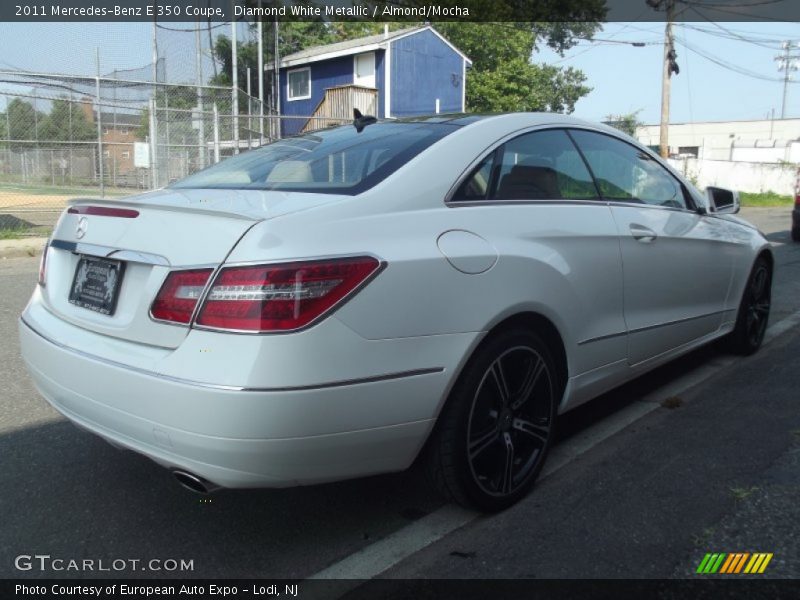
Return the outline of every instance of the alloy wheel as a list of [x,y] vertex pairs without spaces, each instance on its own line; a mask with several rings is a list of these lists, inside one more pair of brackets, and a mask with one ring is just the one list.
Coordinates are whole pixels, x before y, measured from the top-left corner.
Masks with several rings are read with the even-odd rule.
[[746,312],[746,334],[749,343],[754,346],[760,345],[765,333],[771,306],[771,296],[770,275],[766,266],[762,264],[753,275],[750,282],[749,299],[748,304],[745,308]]
[[501,497],[510,495],[526,483],[544,456],[552,428],[553,378],[547,362],[536,350],[528,346],[516,346],[505,351],[492,362],[483,374],[472,401],[467,430],[467,454],[469,467],[475,482],[483,492],[491,496]]

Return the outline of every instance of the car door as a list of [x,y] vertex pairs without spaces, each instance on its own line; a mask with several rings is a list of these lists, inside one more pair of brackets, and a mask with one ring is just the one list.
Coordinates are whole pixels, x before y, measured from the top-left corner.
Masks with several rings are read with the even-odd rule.
[[[522,289],[527,297],[521,300],[557,316],[562,335],[569,347],[570,376],[590,375],[574,385],[583,386],[601,385],[605,376],[600,367],[625,363],[627,349],[622,304],[622,272],[617,231],[609,206],[600,200],[589,170],[564,129],[544,129],[519,134],[505,141],[476,164],[451,197],[449,205],[471,207],[461,215],[461,228],[476,232],[493,243],[502,258],[492,270],[499,298],[508,297],[509,290]],[[527,274],[523,282],[518,281],[521,273]]]
[[624,283],[624,312],[628,335],[628,358],[630,365],[640,363],[717,331],[722,323],[725,301],[732,275],[733,255],[728,249],[728,232],[720,220],[699,213],[686,187],[650,154],[632,144],[607,134],[584,130],[571,130],[570,133],[583,154],[592,172],[602,198],[608,201],[619,233]]

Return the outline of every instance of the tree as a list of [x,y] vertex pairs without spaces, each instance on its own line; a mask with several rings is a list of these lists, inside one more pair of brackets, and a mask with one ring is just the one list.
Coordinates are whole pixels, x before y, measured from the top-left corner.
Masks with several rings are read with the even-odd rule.
[[580,39],[589,38],[599,27],[598,22],[562,23],[493,23],[447,22],[435,24],[436,28],[457,47],[473,60],[473,64],[467,75],[466,100],[468,110],[476,112],[521,111],[543,111],[572,112],[578,99],[589,93],[592,89],[585,85],[586,78],[583,73],[570,67],[562,68],[551,65],[532,63],[530,59],[542,42],[562,54]]
[[51,111],[42,121],[38,129],[39,139],[50,141],[83,141],[97,139],[97,130],[93,123],[88,121],[79,103],[73,103],[66,99],[53,99]]
[[37,123],[43,119],[44,115],[35,111],[31,103],[16,98],[8,104],[8,109],[9,139],[14,140],[35,140],[37,135]]
[[8,144],[6,140],[8,140],[8,129],[7,124],[8,122],[6,113],[0,113],[0,146],[3,148],[7,148]]
[[638,110],[630,113],[615,115],[611,114],[606,116],[606,120],[605,123],[631,136],[635,136],[636,130],[643,123],[637,118],[641,110]]
[[[188,86],[160,86],[155,96],[156,114],[158,118],[158,122],[164,126],[159,132],[159,139],[166,133],[169,124],[170,140],[178,140],[196,138],[197,134],[192,128],[192,116],[188,111],[197,107],[197,92],[196,87]],[[141,116],[135,135],[137,139],[142,140],[148,139],[150,134],[150,108],[141,111]],[[230,109],[230,95],[228,94],[217,102],[222,112]],[[209,111],[209,106],[205,105],[205,110]]]
[[[312,47],[376,34],[383,31],[383,24],[372,22],[354,22],[290,21],[281,23],[279,29],[279,53],[281,57]],[[215,39],[213,52],[214,57],[221,67],[220,72],[210,82],[215,85],[230,86],[232,82],[232,67],[231,40],[227,35],[221,34]],[[237,44],[237,74],[240,87],[246,88],[247,69],[249,66],[254,80],[251,84],[255,90],[258,59],[256,42],[251,41]],[[273,31],[272,27],[263,27],[265,52],[264,63],[268,66],[273,59],[273,50],[274,46]],[[390,24],[390,30],[408,26],[408,24]]]

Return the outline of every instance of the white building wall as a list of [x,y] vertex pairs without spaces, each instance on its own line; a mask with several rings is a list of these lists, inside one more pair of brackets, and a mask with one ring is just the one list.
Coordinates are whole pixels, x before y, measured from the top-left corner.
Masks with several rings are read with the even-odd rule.
[[701,190],[709,186],[717,186],[751,193],[772,192],[784,195],[794,195],[794,188],[797,175],[797,167],[789,164],[776,164],[688,158],[683,159],[669,159],[669,163],[675,168],[682,173]]
[[776,163],[787,160],[788,150],[787,146],[779,147],[733,147],[731,153],[731,160],[735,161],[759,163]]
[[[755,142],[761,140],[800,140],[800,119],[776,119],[774,120],[763,120],[685,123],[674,123],[669,125],[669,144],[671,154],[678,154],[679,147],[699,147],[699,158],[717,160],[731,160],[734,142]],[[635,137],[647,146],[658,146],[660,142],[660,125],[645,125],[637,128]]]

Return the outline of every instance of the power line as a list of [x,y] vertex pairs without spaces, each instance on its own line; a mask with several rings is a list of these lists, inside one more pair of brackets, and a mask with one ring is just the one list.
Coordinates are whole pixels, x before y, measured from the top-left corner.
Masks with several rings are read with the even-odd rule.
[[[729,39],[735,39],[768,48],[773,49],[776,47],[765,44],[751,38],[747,38],[736,33],[711,20],[693,6],[689,5],[688,8],[693,12],[712,25],[721,31],[724,35],[690,26],[690,28],[697,29],[711,35],[715,35]],[[780,41],[775,40],[772,44],[780,44]]]
[[782,40],[765,38],[750,38],[730,32],[730,36],[723,31],[716,31],[687,24],[683,24],[685,28],[719,38],[742,42],[752,44],[761,47],[774,50],[780,48]]
[[203,32],[209,29],[215,29],[228,26],[227,22],[223,22],[213,25],[205,25],[201,27],[193,28],[183,28],[171,27],[156,23],[156,28],[168,31],[184,33],[188,33]]
[[691,5],[699,7],[716,8],[720,7],[731,8],[744,8],[774,4],[784,3],[787,0],[754,0],[749,2],[745,2],[737,4],[714,2],[705,2],[693,0],[690,2],[687,0],[676,0],[679,2],[687,5]]
[[[792,34],[781,32],[776,32],[773,37],[769,38],[765,37],[761,37],[749,38],[752,39],[756,39],[759,41],[771,42],[772,41],[780,41],[795,34]],[[755,36],[764,36],[763,31],[757,31],[742,29],[727,28],[732,33],[744,36],[750,35]],[[708,29],[704,29],[701,27],[692,26],[704,31],[709,31]]]
[[684,39],[676,37],[677,41],[688,50],[719,66],[742,75],[756,79],[773,82],[783,82],[781,78],[770,77],[734,64],[712,54],[700,49],[689,43]]
[[753,20],[771,21],[784,23],[785,19],[778,17],[771,17],[766,15],[743,11],[731,10],[733,8],[746,8],[759,5],[776,4],[785,0],[765,0],[760,4],[716,4],[693,2],[691,3],[687,0],[675,0],[681,2],[685,7],[679,14],[696,6],[713,11],[734,15],[740,18],[746,17]]

